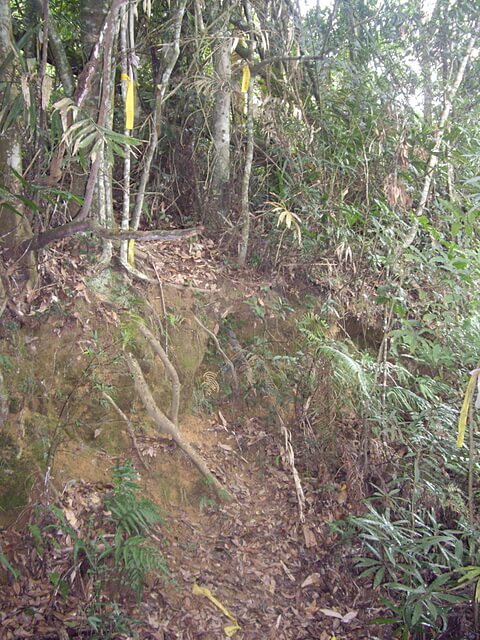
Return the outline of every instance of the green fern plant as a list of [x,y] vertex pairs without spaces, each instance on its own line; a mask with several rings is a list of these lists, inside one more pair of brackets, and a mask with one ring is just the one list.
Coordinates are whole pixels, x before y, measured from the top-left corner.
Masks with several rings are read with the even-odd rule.
[[[118,582],[133,591],[138,601],[140,601],[147,574],[159,572],[168,576],[168,568],[161,551],[149,538],[154,529],[163,520],[153,502],[139,496],[138,473],[130,460],[116,466],[113,471],[113,491],[105,500],[105,506],[113,531],[113,541],[111,534],[97,533],[95,523],[91,521],[88,535],[81,535],[67,520],[62,508],[52,504],[51,509],[55,522],[44,527],[46,532],[60,530],[71,538],[73,546],[73,562],[82,561],[95,586],[95,594],[91,609],[96,611],[95,602],[101,599],[102,590],[108,582]],[[100,624],[94,614],[94,625]]]
[[168,568],[164,558],[160,550],[151,543],[144,536],[138,535],[136,536],[130,536],[124,539],[117,538],[117,543],[115,549],[115,562],[120,571],[123,582],[129,586],[134,592],[139,602],[141,598],[147,574],[160,572],[165,575],[168,575]]
[[113,469],[114,492],[104,501],[109,511],[117,529],[130,536],[137,535],[145,535],[151,532],[162,520],[157,508],[149,499],[139,497],[140,487],[137,482],[139,475],[131,461],[127,461]]
[[147,537],[162,520],[157,508],[149,499],[139,497],[140,487],[137,482],[139,475],[131,461],[127,461],[122,464],[116,466],[113,472],[114,491],[112,495],[106,499],[105,503],[115,527],[114,560],[122,582],[130,587],[134,592],[138,600],[141,596],[146,577],[149,573],[160,572],[168,575],[168,569],[165,561],[159,549],[150,542]]

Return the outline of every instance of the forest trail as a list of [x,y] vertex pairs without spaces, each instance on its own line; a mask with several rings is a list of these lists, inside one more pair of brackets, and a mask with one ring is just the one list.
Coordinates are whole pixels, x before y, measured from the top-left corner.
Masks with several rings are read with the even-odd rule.
[[163,531],[168,542],[165,551],[173,581],[145,595],[142,615],[156,632],[151,638],[195,640],[225,638],[224,627],[232,622],[204,597],[191,594],[194,583],[207,588],[228,610],[241,627],[235,637],[246,640],[264,638],[293,640],[308,639],[329,640],[334,637],[339,640],[381,637],[366,629],[367,618],[375,617],[371,610],[372,594],[358,589],[354,584],[348,546],[341,547],[337,537],[329,531],[328,520],[348,514],[348,504],[340,505],[337,500],[316,500],[314,482],[306,490],[308,504],[305,525],[300,523],[292,475],[280,460],[279,432],[274,438],[260,419],[252,418],[243,426],[216,426],[217,439],[205,438],[201,450],[213,470],[219,471],[236,500],[227,505],[200,498],[196,506],[177,506],[169,512]]
[[[239,627],[234,636],[240,640],[267,638],[278,640],[347,640],[387,637],[377,635],[368,628],[368,620],[375,616],[371,609],[372,594],[355,586],[348,547],[340,545],[337,537],[329,531],[327,522],[348,512],[348,503],[316,499],[315,480],[304,486],[307,498],[306,524],[300,524],[293,480],[280,458],[279,434],[274,438],[265,420],[250,418],[244,425],[214,422],[199,417],[189,420],[188,439],[206,458],[210,466],[236,497],[231,504],[223,504],[213,499],[206,485],[199,482],[198,473],[181,452],[164,443],[152,462],[151,474],[145,471],[142,481],[150,498],[158,498],[159,488],[154,479],[175,466],[182,478],[195,483],[196,491],[184,494],[184,500],[164,506],[164,521],[156,536],[168,565],[169,577],[148,582],[139,609],[124,601],[125,613],[138,623],[137,632],[142,640],[219,640],[226,637],[225,630],[233,622],[205,597],[192,594],[194,585],[207,588],[228,611]],[[13,584],[0,585],[0,622],[2,626],[1,639],[30,638],[46,640],[88,637],[68,627],[76,620],[82,626],[82,601],[88,588],[68,563],[68,557],[54,547],[39,559],[29,537],[12,528],[3,535],[4,550],[15,548],[13,556],[22,570],[22,576]],[[101,483],[78,482],[66,486],[60,501],[69,522],[80,532],[99,511],[100,497],[109,487]],[[65,599],[52,590],[51,575],[66,575],[70,594]],[[72,539],[59,530],[60,548],[71,549]]]
[[[356,498],[339,490],[340,484],[322,470],[322,451],[312,453],[319,469],[300,468],[305,499],[305,524],[300,519],[292,470],[283,457],[284,437],[272,416],[272,404],[258,392],[254,404],[229,397],[215,406],[214,413],[182,416],[179,427],[184,437],[204,458],[215,475],[234,496],[233,503],[221,503],[182,452],[170,440],[137,432],[138,446],[151,467],[147,472],[139,463],[136,450],[123,451],[122,458],[130,456],[142,475],[140,483],[146,495],[162,508],[165,520],[155,535],[168,565],[169,577],[148,582],[139,609],[133,608],[131,594],[121,602],[130,619],[137,621],[140,640],[213,640],[226,637],[224,628],[233,622],[204,596],[193,594],[194,585],[207,588],[226,608],[240,627],[234,635],[239,640],[273,639],[278,640],[352,640],[383,637],[367,623],[383,612],[371,608],[376,594],[355,585],[352,551],[327,524],[357,512]],[[23,535],[19,526],[4,532],[1,546],[22,570],[12,599],[11,583],[0,584],[0,612],[1,636],[5,640],[22,637],[46,640],[89,637],[79,631],[85,627],[83,605],[91,587],[71,565],[72,535],[60,529],[56,532],[58,545],[71,551],[62,555],[55,546],[38,551],[27,524]],[[103,498],[111,488],[107,477],[119,458],[102,450],[97,442],[96,448],[59,448],[56,481],[61,507],[80,537],[87,535],[94,521],[97,531],[102,531],[104,515]],[[187,252],[176,246],[156,256],[166,286],[182,287],[187,283],[204,290],[220,286],[234,288],[241,299],[259,301],[265,285],[260,281],[236,285],[208,244],[197,244]],[[256,320],[262,328],[265,322],[257,317],[247,303],[236,312],[237,322],[251,332]],[[295,451],[305,450],[307,435],[293,419],[291,426]],[[62,599],[52,587],[51,575],[65,576],[69,595]],[[74,291],[85,286],[78,272],[68,286]],[[126,429],[121,422],[116,425],[116,438]],[[73,298],[68,312],[76,317]],[[43,504],[54,499],[52,495],[40,498]],[[96,314],[106,314],[103,303]],[[34,521],[33,511],[27,510],[27,517]],[[48,292],[62,296],[60,288]],[[58,273],[59,288],[64,280]]]

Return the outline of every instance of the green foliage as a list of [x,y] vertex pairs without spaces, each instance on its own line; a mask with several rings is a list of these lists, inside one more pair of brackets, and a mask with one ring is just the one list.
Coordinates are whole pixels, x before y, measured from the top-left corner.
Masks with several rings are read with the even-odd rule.
[[168,574],[166,563],[159,549],[150,543],[146,537],[161,521],[161,517],[155,505],[147,499],[139,497],[138,473],[131,462],[127,460],[124,464],[116,466],[113,472],[114,488],[113,494],[105,500],[105,505],[110,512],[115,528],[114,559],[123,583],[132,588],[139,600],[141,596],[146,574],[159,571]]
[[[161,518],[155,506],[148,500],[139,496],[138,473],[130,460],[116,466],[113,471],[113,491],[105,500],[103,507],[108,518],[107,524],[92,519],[85,531],[73,526],[67,518],[63,509],[56,505],[50,507],[55,522],[42,527],[36,524],[30,525],[30,531],[38,554],[42,557],[47,545],[56,544],[55,533],[59,530],[73,541],[72,562],[81,564],[92,580],[94,592],[87,609],[87,620],[96,639],[116,638],[118,633],[131,633],[133,624],[115,601],[106,600],[104,594],[106,587],[114,585],[117,590],[119,586],[133,593],[140,602],[147,574],[169,574],[162,552],[150,537]],[[69,585],[63,575],[54,572],[49,575],[49,580],[61,596],[67,598]]]
[[0,366],[4,371],[9,372],[13,370],[14,366],[11,360],[8,356],[4,354],[0,354]]
[[472,555],[478,556],[477,532],[469,531],[466,527],[452,531],[437,521],[434,511],[419,512],[410,510],[399,496],[389,495],[390,501],[395,508],[380,508],[369,505],[368,513],[360,517],[352,517],[348,519],[349,526],[353,526],[363,544],[363,550],[369,554],[359,558],[357,564],[361,578],[371,577],[373,588],[384,587],[392,599],[383,601],[391,610],[394,616],[388,621],[394,622],[414,633],[430,630],[442,631],[446,628],[451,604],[468,602],[468,597],[463,594],[453,593],[458,583],[458,572]]
[[17,578],[21,575],[20,571],[11,564],[6,556],[2,551],[0,547],[0,565],[10,573],[15,579]]
[[96,599],[89,608],[87,614],[87,621],[93,633],[92,640],[115,640],[121,634],[130,637],[134,636],[134,631],[135,621],[130,619],[123,609],[121,605],[114,601],[103,602]]
[[185,319],[182,315],[178,314],[167,313],[165,318],[169,325],[173,328],[175,328],[179,326],[183,323]]
[[155,505],[147,499],[137,497],[140,488],[136,481],[138,477],[138,473],[130,461],[116,467],[113,472],[114,486],[114,492],[105,502],[118,531],[124,532],[129,536],[146,534],[162,521]]

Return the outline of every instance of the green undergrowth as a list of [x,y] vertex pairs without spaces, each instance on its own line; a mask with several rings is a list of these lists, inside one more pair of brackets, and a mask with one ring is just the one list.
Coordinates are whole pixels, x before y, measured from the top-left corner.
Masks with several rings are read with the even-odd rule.
[[[149,500],[141,496],[138,472],[129,460],[117,465],[112,472],[113,488],[95,499],[72,490],[65,503],[60,502],[35,510],[28,526],[27,539],[36,556],[46,568],[54,597],[61,597],[66,604],[68,596],[75,597],[85,591],[85,583],[89,585],[89,596],[82,606],[84,613],[82,621],[88,631],[88,637],[99,640],[116,638],[120,634],[133,634],[136,621],[128,617],[126,604],[132,596],[140,603],[146,581],[149,576],[161,576],[165,581],[169,575],[167,564],[159,544],[160,527],[162,518],[157,507]],[[33,569],[29,566],[16,565],[0,552],[0,562],[14,580]],[[52,564],[53,559],[59,557],[60,551],[64,546],[70,549],[61,564]]]

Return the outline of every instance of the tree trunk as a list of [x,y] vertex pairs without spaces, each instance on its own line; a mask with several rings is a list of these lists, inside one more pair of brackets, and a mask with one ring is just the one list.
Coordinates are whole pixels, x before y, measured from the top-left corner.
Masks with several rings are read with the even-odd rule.
[[231,51],[232,39],[228,28],[231,8],[230,1],[225,1],[220,6],[218,41],[213,57],[215,78],[217,86],[214,99],[213,120],[212,126],[214,149],[214,161],[209,212],[207,222],[210,227],[215,228],[221,227],[229,217],[230,201],[230,151],[231,133],[230,120],[231,98]]
[[[238,261],[241,266],[245,265],[247,256],[250,232],[250,210],[249,193],[251,172],[253,159],[254,143],[254,129],[253,108],[254,86],[254,77],[250,73],[247,91],[246,140],[246,152],[241,191],[241,236],[239,247]],[[245,0],[244,7],[249,26],[250,34],[249,48],[250,52],[249,57],[252,63],[255,43],[254,36],[254,25],[249,1]]]
[[[16,120],[7,129],[1,128],[0,133],[0,184],[12,194],[11,199],[0,199],[0,248],[12,248],[22,241],[32,236],[30,224],[21,205],[15,198],[15,194],[20,194],[22,190],[22,185],[14,173],[23,174],[19,124]],[[0,65],[2,69],[2,75],[0,79],[0,102],[5,112],[10,107],[18,96],[19,72],[13,54],[14,49],[9,0],[0,0]],[[36,269],[33,255],[24,256],[23,264],[26,268],[25,277],[31,280],[36,277]],[[10,55],[11,63],[6,62]]]
[[146,188],[150,175],[151,165],[159,140],[162,122],[163,106],[171,75],[177,61],[180,51],[180,40],[181,28],[187,0],[178,0],[174,12],[171,31],[171,41],[163,47],[162,58],[160,64],[162,71],[155,79],[155,102],[152,120],[150,140],[145,154],[144,163],[131,223],[132,229],[138,230],[140,219],[143,209]]
[[[74,191],[85,195],[87,201],[92,186],[91,205],[93,216],[103,226],[111,228],[113,220],[113,203],[112,172],[108,155],[104,146],[98,152],[97,160],[92,164],[90,176],[81,176],[79,185],[75,186]],[[83,104],[85,113],[104,127],[109,127],[113,113],[113,89],[114,79],[112,72],[112,42],[115,38],[114,32],[105,35],[105,43],[100,54],[104,57],[103,64],[96,67],[91,81],[90,88]],[[108,0],[82,0],[80,9],[82,44],[86,57],[89,58],[96,44],[112,3]],[[103,244],[104,248],[101,263],[107,263],[112,251],[110,240],[104,240]],[[104,110],[104,122],[99,122],[99,113]],[[111,46],[106,46],[108,38]],[[113,24],[118,24],[114,19]]]

